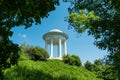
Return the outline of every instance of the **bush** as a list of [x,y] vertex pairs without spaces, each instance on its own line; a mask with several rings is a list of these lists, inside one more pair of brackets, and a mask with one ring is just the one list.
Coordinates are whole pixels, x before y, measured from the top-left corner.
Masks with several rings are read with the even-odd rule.
[[[36,60],[46,60],[49,56],[48,54],[47,51],[45,51],[43,48],[37,46],[34,47],[34,46],[30,46],[30,45],[28,45],[27,43],[24,43],[20,46],[20,54],[23,55],[23,56],[22,55],[20,60],[26,58],[24,56],[26,56],[27,60],[29,58],[29,59],[37,61]],[[23,58],[22,58],[23,57]]]
[[67,64],[72,65],[81,66],[81,62],[79,57],[75,55],[70,55],[72,56],[69,55],[65,55],[67,56],[63,56],[63,62]]
[[38,60],[46,60],[49,56],[47,52],[47,50],[46,52],[43,48],[37,47],[32,47],[26,50],[26,54],[27,52],[30,57],[30,59],[35,60],[35,61]]

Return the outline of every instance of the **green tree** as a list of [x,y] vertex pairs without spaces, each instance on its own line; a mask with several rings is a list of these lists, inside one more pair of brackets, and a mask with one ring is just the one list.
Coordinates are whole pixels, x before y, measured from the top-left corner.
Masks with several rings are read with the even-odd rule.
[[[120,70],[117,68],[119,63],[115,62],[114,55],[116,51],[120,49],[120,32],[119,34],[120,28],[120,23],[119,25],[120,19],[120,5],[119,7],[120,1],[118,0],[86,0],[65,0],[66,2],[70,2],[71,4],[71,5],[68,9],[70,15],[69,16],[67,21],[69,22],[69,26],[72,28],[74,28],[77,32],[81,34],[82,33],[86,31],[88,32],[88,35],[94,35],[92,36],[96,39],[95,40],[94,44],[99,48],[104,50],[106,49],[110,53],[109,56],[110,56],[114,56],[111,58],[109,57],[110,61],[110,63],[114,64],[115,63],[116,68],[114,68],[117,72],[120,72]],[[119,80],[120,80],[120,74],[118,73],[118,76]],[[118,52],[117,56],[119,56],[120,55]]]
[[118,76],[118,79],[120,79],[120,61],[119,63],[120,59],[120,49],[116,51],[115,50],[114,54],[109,55],[109,56],[111,60],[111,61],[108,62],[111,63],[113,67],[112,68],[113,71],[112,72]]
[[107,64],[109,63],[104,62],[99,59],[96,59],[93,64],[91,62],[87,61],[86,62],[84,65],[85,68],[90,71],[94,72],[97,76],[97,77],[102,79],[105,80],[117,80],[116,75],[116,71],[113,71],[112,67],[113,68],[114,68],[113,65]]
[[[93,70],[96,75],[97,73],[97,75],[100,79],[102,75],[102,71],[104,71],[104,68],[107,66],[105,65],[104,64],[102,61],[103,60],[97,59],[95,61],[94,59]],[[103,76],[104,76],[104,75],[103,74]]]
[[3,78],[3,70],[10,67],[12,65],[16,64],[17,62],[18,57],[19,59],[19,53],[18,55],[19,48],[17,44],[13,44],[11,41],[7,40],[4,42],[5,41],[0,41],[0,80],[4,79]]
[[94,64],[99,66],[104,64],[102,62],[100,59],[96,59],[94,62]]
[[86,61],[86,64],[85,62],[84,67],[90,71],[93,71],[97,73],[100,71],[101,71],[101,69],[103,65],[102,61],[98,59],[97,58],[94,62],[94,64],[90,63],[92,62]]
[[93,64],[91,62],[87,61],[86,62],[84,65],[85,68],[90,71],[93,71]]
[[[55,6],[60,4],[59,3],[58,0],[0,0],[0,38],[1,36],[0,43],[0,77],[2,74],[2,70],[8,67],[12,64],[17,62],[17,59],[16,58],[18,58],[20,56],[17,54],[18,50],[18,46],[10,41],[9,39],[10,35],[11,37],[13,33],[11,30],[11,28],[14,28],[16,26],[25,26],[25,28],[31,27],[30,26],[34,23],[39,24],[41,23],[41,19],[46,18],[44,17],[48,17],[49,14],[47,14],[51,11],[55,10]],[[11,56],[11,58],[12,58],[13,55],[14,57],[13,52],[16,56],[17,57],[12,59],[11,59],[12,61],[11,61],[9,66],[6,65],[8,65],[7,60],[8,62],[11,54]],[[13,60],[14,59],[16,59],[16,60]]]
[[118,80],[116,73],[116,71],[113,71],[112,67],[113,69],[113,66],[111,65],[105,64],[103,67],[102,72],[101,70],[101,75],[98,76],[104,80]]

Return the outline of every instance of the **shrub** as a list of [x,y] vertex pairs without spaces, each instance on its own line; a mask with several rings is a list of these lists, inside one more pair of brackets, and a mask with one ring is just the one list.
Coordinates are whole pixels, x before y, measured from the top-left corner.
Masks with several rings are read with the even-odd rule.
[[30,59],[35,60],[35,61],[38,60],[46,60],[49,56],[47,52],[47,50],[46,52],[43,48],[37,47],[32,47],[26,50],[26,54],[27,52],[30,57]]
[[[28,45],[27,43],[24,43],[20,46],[20,54],[23,55],[23,56],[21,56],[21,59],[20,60],[22,59],[25,58],[24,56],[26,56],[26,58],[29,58],[29,59],[37,61],[36,60],[46,60],[50,56],[48,54],[47,51],[45,51],[43,48],[36,46],[35,47],[33,46]],[[23,57],[23,58],[22,58]]]
[[63,56],[63,62],[67,64],[72,65],[81,66],[81,62],[79,57],[75,55],[70,55],[72,56],[69,55],[65,55],[67,56]]

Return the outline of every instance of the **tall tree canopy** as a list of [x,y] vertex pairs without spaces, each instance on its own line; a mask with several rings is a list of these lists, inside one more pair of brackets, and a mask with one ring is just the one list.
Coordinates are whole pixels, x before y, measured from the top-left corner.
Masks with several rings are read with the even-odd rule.
[[[71,5],[68,9],[70,15],[68,17],[69,26],[72,28],[74,28],[77,32],[81,34],[82,33],[86,31],[88,32],[88,35],[93,35],[95,39],[95,40],[94,44],[101,49],[105,50],[105,49],[109,51],[110,53],[109,57],[110,56],[113,56],[109,58],[113,59],[109,62],[113,63],[116,63],[115,66],[118,67],[120,66],[120,64],[117,62],[116,61],[115,56],[118,58],[116,59],[120,61],[119,51],[116,50],[119,50],[120,48],[120,5],[119,7],[120,1],[118,0],[86,0],[63,0],[71,3]],[[120,69],[116,68],[117,72],[118,70],[118,74],[119,80],[120,80],[120,73],[119,75]],[[118,53],[119,54],[115,55],[116,52],[117,51]],[[118,57],[119,55],[119,58]]]
[[[71,5],[68,10],[70,14],[69,17],[68,21],[70,25],[71,26],[79,33],[81,33],[81,29],[85,30],[83,32],[86,30],[87,30],[89,35],[93,35],[95,38],[96,39],[95,44],[101,49],[108,49],[108,51],[113,51],[119,48],[120,48],[120,39],[119,35],[120,36],[119,32],[120,30],[120,26],[119,22],[120,20],[119,16],[120,12],[118,8],[115,8],[115,4],[114,6],[111,0],[98,0],[100,1],[94,0],[74,0],[76,1],[70,0],[71,4]],[[72,15],[75,14],[76,11],[78,17],[82,17],[84,18],[77,18],[73,20],[72,18],[76,15]],[[96,20],[95,17],[98,17]],[[86,20],[83,19],[87,18],[86,19]],[[87,16],[88,18],[85,17]],[[76,24],[77,21],[77,26]],[[82,15],[84,14],[84,16]],[[90,15],[90,19],[89,17]],[[84,13],[83,12],[84,10]],[[85,22],[82,22],[83,21]]]
[[34,23],[39,24],[41,23],[41,19],[45,17],[48,17],[49,16],[49,12],[55,10],[55,6],[58,5],[59,5],[59,0],[0,0],[0,78],[2,74],[2,70],[6,68],[11,66],[11,64],[15,64],[17,62],[17,58],[19,57],[18,53],[19,47],[18,49],[18,45],[15,44],[9,40],[9,36],[12,36],[12,32],[13,33],[10,29],[16,26],[25,26],[25,28],[27,28],[31,26],[33,22]]

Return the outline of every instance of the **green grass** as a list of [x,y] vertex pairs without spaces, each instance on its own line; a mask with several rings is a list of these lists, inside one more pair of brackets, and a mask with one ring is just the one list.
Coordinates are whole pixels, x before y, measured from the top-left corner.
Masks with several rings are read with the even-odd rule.
[[4,72],[5,80],[101,80],[97,78],[96,79],[96,75],[94,73],[90,72],[83,67],[72,66],[65,64],[61,61],[57,60],[39,61],[34,61],[26,59],[24,60],[20,60],[18,64],[18,65],[13,66],[10,68],[5,70]]

